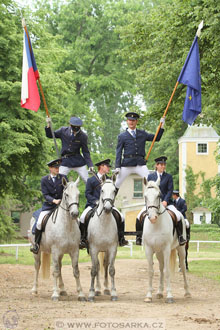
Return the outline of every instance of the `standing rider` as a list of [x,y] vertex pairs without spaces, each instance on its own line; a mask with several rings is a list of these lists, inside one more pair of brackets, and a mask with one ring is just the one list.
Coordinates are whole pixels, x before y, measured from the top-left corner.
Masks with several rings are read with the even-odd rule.
[[[180,245],[185,245],[186,241],[183,236],[183,226],[181,213],[176,209],[172,202],[173,184],[173,179],[171,174],[165,172],[166,168],[166,163],[167,157],[163,156],[155,159],[156,165],[156,171],[148,175],[148,181],[157,181],[158,178],[160,178],[160,185],[159,185],[161,192],[161,198],[163,206],[168,209],[174,212],[176,216],[177,220],[176,229],[179,242]],[[146,208],[144,207],[138,215],[136,221],[136,231],[142,231],[143,229],[143,220],[141,223],[140,218],[140,217],[142,213]],[[141,245],[142,241],[142,235],[137,235],[136,242],[137,245]]]
[[[81,119],[77,117],[71,117],[69,122],[70,126],[66,127],[62,127],[55,131],[54,134],[56,138],[60,138],[62,142],[62,147],[61,151],[62,161],[59,173],[66,175],[72,170],[76,171],[82,178],[85,184],[88,178],[88,173],[86,165],[91,169],[93,169],[93,165],[88,147],[88,139],[87,134],[82,131],[80,127],[84,124]],[[46,119],[47,123],[47,127],[45,127],[46,135],[48,138],[52,138],[52,134],[50,126],[51,119],[48,116]],[[83,157],[80,152],[81,148]]]
[[[116,161],[115,165],[116,169],[115,173],[118,174],[115,185],[118,190],[119,188],[126,177],[132,173],[135,173],[139,175],[143,178],[148,176],[149,172],[146,165],[145,154],[145,147],[146,141],[153,141],[155,135],[142,130],[137,129],[136,127],[140,116],[134,112],[130,112],[125,115],[127,119],[127,123],[128,127],[125,132],[118,135],[118,140],[116,152]],[[162,125],[157,136],[156,141],[160,141],[164,131],[163,127],[165,123],[165,118],[161,118]],[[123,159],[121,158],[123,153]]]
[[39,250],[42,233],[41,227],[42,225],[42,221],[45,215],[49,213],[57,207],[61,201],[64,187],[62,183],[62,178],[68,179],[64,174],[59,174],[59,169],[62,159],[51,160],[48,164],[50,174],[41,178],[41,190],[45,200],[42,206],[42,210],[39,216],[36,227],[35,232],[35,244],[30,248],[31,252],[37,254]]
[[[98,167],[98,171],[96,175],[91,177],[87,181],[85,194],[87,201],[85,209],[81,215],[80,219],[81,241],[80,247],[83,248],[87,247],[87,232],[88,220],[85,224],[85,219],[88,212],[96,207],[100,197],[101,187],[102,182],[101,180],[102,176],[108,173],[111,167],[110,163],[110,159],[106,159],[94,164]],[[124,218],[122,214],[113,206],[113,215],[119,219],[116,223],[117,223],[119,239],[119,246],[123,246],[128,244],[124,237]]]

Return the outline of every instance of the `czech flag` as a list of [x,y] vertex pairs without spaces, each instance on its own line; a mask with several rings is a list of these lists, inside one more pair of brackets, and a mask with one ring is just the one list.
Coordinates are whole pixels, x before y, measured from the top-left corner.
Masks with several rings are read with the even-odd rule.
[[[27,38],[27,34],[24,30],[24,37],[23,58],[22,77],[21,100],[21,107],[32,110],[37,112],[40,106],[40,97],[37,84],[37,80],[39,79],[39,75],[36,64],[29,36]],[[29,44],[30,42],[30,46],[29,48]],[[28,40],[29,37],[29,42]],[[31,47],[31,52],[30,50]]]

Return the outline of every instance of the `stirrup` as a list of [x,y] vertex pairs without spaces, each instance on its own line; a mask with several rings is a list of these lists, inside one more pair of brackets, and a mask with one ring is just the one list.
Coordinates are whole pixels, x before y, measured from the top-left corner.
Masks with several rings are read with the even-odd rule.
[[31,252],[35,254],[38,254],[40,246],[38,245],[40,244],[35,243],[30,249]]
[[186,241],[187,242],[182,235],[178,237],[179,244],[180,246],[185,245]]
[[80,241],[79,248],[80,249],[84,249],[88,248],[88,245],[87,240],[83,239]]
[[136,240],[136,245],[137,245],[141,246],[142,244],[142,238],[141,237],[137,237]]
[[121,238],[119,242],[119,246],[122,246],[120,247],[128,245],[130,243],[126,240],[124,239],[126,238]]

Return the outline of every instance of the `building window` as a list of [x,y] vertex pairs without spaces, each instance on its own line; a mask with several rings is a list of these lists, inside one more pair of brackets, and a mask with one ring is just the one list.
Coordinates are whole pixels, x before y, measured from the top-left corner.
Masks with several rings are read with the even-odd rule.
[[136,198],[143,198],[143,190],[142,179],[134,179],[134,192],[133,197]]
[[207,143],[197,143],[197,154],[208,154],[208,147]]

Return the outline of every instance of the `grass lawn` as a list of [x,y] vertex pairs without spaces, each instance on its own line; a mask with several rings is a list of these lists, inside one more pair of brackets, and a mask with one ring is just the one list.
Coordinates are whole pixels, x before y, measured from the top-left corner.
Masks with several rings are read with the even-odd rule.
[[[220,284],[220,243],[200,243],[199,252],[197,252],[197,244],[190,242],[189,247],[189,252],[188,256],[190,273],[200,277],[210,278],[219,282]],[[16,248],[12,247],[6,248],[0,247],[0,264],[13,264],[34,265],[34,259],[32,254],[29,250],[29,247],[19,247],[18,260],[15,259]],[[204,226],[204,228],[196,226],[192,226],[191,235],[191,240],[197,240],[220,241],[220,232],[219,228]],[[142,247],[133,244],[132,256],[130,256],[130,248],[128,247],[118,248],[117,259],[145,259],[146,261],[145,253]],[[85,250],[80,250],[79,262],[86,262],[90,261],[90,257]],[[63,265],[70,265],[71,263],[69,255],[65,255],[63,259]],[[12,242],[15,243],[28,243],[27,239],[18,239]]]

